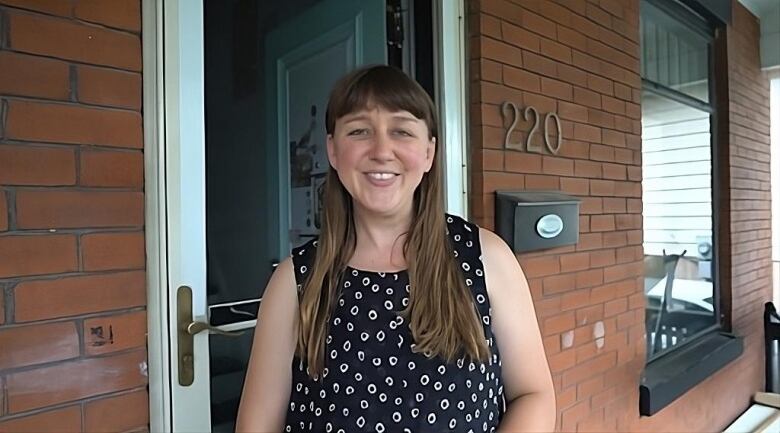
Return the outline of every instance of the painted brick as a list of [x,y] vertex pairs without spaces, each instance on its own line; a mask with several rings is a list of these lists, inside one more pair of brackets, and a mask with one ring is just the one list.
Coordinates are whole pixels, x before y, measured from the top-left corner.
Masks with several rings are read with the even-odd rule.
[[84,186],[105,187],[125,187],[139,189],[143,187],[144,179],[143,180],[144,163],[143,154],[139,152],[111,151],[82,151],[80,166],[80,184]]
[[0,370],[22,367],[33,365],[70,359],[80,356],[79,339],[74,322],[63,322],[40,325],[16,326],[8,328],[0,329],[0,347],[4,347],[0,354]]
[[9,185],[26,185],[47,186],[74,185],[76,181],[76,168],[75,153],[74,149],[59,147],[55,148],[38,146],[0,145],[0,184]]
[[141,74],[110,69],[87,66],[79,66],[77,70],[78,84],[78,100],[85,103],[141,110],[142,88]]
[[85,432],[105,432],[132,431],[146,427],[149,421],[149,411],[148,396],[146,392],[142,390],[89,402],[85,406]]
[[0,236],[0,278],[6,278],[30,275],[36,275],[60,273],[76,271],[78,267],[76,244],[76,238],[72,235],[15,235],[11,236]]
[[143,193],[128,192],[72,191],[18,191],[17,196],[17,223],[20,228],[67,228],[90,227],[139,227],[143,225],[144,212]]
[[14,288],[15,306],[15,317],[17,322],[25,322],[137,307],[145,305],[146,301],[145,271],[126,272],[30,281],[23,281]]
[[144,347],[146,343],[146,311],[139,311],[131,313],[100,317],[84,320],[83,330],[85,353],[89,355],[97,355],[120,351],[138,347]]
[[144,233],[139,232],[131,233],[96,233],[83,235],[80,242],[82,254],[83,267],[85,271],[115,270],[130,269],[142,269],[145,264]]
[[142,145],[142,135],[141,114],[128,111],[89,108],[68,104],[52,104],[22,101],[9,101],[6,125],[6,138],[17,140],[75,144],[86,144],[141,149]]
[[136,32],[141,31],[141,3],[136,0],[114,0],[107,2],[100,0],[80,0],[76,3],[74,12],[76,17],[83,20],[103,24],[110,27],[120,28]]
[[82,431],[82,419],[81,406],[75,405],[64,408],[41,412],[32,415],[6,420],[0,420],[0,433],[20,433],[24,432],[49,433],[69,433]]
[[70,95],[70,74],[68,64],[61,61],[5,51],[0,51],[0,62],[3,66],[0,70],[0,94],[63,100],[67,100]]
[[147,381],[145,373],[146,353],[143,349],[115,356],[86,359],[59,364],[49,367],[11,374],[7,378],[8,412],[15,413],[90,397],[110,392],[132,389],[145,385]]
[[75,22],[34,15],[13,13],[9,14],[10,46],[12,50],[87,63],[110,66],[135,71],[141,71],[141,43],[140,36]]

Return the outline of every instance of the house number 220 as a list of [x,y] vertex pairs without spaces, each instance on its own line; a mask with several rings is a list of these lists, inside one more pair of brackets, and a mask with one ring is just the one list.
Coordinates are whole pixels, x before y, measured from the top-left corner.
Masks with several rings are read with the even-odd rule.
[[[544,142],[549,152],[555,155],[559,152],[562,142],[561,123],[557,113],[545,113],[543,124],[543,132]],[[538,133],[539,121],[539,112],[532,106],[528,106],[522,111],[524,120],[529,121],[532,114],[533,117],[533,125],[527,136],[526,140],[525,147],[528,152],[542,153],[542,146],[534,145],[532,141],[534,134]],[[510,137],[518,122],[518,118],[521,111],[515,103],[506,101],[502,105],[502,113],[506,118],[511,110],[512,119],[511,124],[505,135],[504,144],[506,148],[522,149],[522,144],[511,144]],[[554,147],[551,143],[547,126],[551,118],[556,128],[557,134]]]

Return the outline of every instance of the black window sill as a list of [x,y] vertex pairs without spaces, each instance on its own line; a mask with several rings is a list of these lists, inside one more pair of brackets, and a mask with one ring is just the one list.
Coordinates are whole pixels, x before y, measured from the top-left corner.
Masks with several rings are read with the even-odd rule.
[[640,388],[640,415],[645,416],[653,415],[720,369],[739,357],[743,351],[743,339],[734,335],[720,332],[716,332],[702,337],[688,345],[649,363],[646,367],[641,379]]

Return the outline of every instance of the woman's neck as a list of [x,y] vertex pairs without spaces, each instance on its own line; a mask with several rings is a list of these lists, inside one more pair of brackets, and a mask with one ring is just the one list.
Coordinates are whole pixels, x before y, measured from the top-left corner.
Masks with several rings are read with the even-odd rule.
[[352,258],[349,263],[354,268],[369,270],[386,271],[394,271],[406,269],[407,265],[403,252],[403,248],[411,223],[412,217],[411,208],[408,213],[389,215],[378,215],[354,209],[356,236],[356,247]]

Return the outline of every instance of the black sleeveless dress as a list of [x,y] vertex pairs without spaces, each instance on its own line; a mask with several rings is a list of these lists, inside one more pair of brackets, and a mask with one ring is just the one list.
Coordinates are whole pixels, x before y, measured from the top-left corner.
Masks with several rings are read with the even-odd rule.
[[[331,318],[330,331],[326,339],[325,368],[322,376],[315,381],[308,376],[305,361],[295,357],[292,367],[292,386],[285,428],[286,432],[326,432],[343,433],[361,431],[382,432],[491,432],[496,429],[505,410],[499,351],[490,324],[490,310],[481,258],[478,227],[456,216],[447,215],[448,234],[482,320],[485,334],[492,356],[488,363],[475,363],[462,359],[449,363],[439,358],[413,352],[414,341],[407,323],[398,313],[408,305],[409,281],[407,272],[383,273],[347,268],[342,282],[341,294]],[[313,263],[317,243],[313,240],[291,252],[299,291]]]

